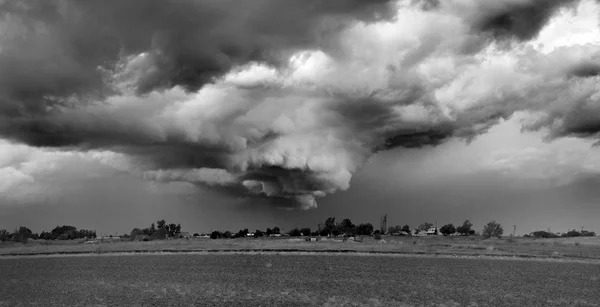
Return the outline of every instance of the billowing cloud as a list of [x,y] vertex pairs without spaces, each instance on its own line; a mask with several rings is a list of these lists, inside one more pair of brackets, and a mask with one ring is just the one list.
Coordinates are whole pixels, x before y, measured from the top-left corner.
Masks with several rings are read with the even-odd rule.
[[[566,16],[580,16],[582,6],[599,8],[593,1],[561,1],[507,0],[484,3],[475,0],[427,1],[272,1],[196,1],[106,3],[66,1],[51,3],[5,1],[1,26],[4,32],[0,46],[0,73],[9,77],[0,77],[0,136],[33,146],[60,148],[90,154],[106,163],[156,181],[180,181],[220,187],[227,192],[255,195],[311,209],[319,197],[348,188],[353,174],[375,152],[396,147],[416,148],[440,143],[452,137],[472,139],[515,112],[528,111],[527,129],[549,128],[550,137],[572,136],[597,138],[599,130],[598,75],[599,43],[585,40],[543,48],[546,25]],[[513,49],[505,48],[509,40]]]

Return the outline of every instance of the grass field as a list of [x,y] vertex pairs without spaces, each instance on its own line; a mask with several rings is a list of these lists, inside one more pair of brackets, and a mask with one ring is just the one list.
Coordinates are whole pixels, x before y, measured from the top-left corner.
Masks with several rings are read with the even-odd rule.
[[344,242],[340,239],[327,239],[317,242],[306,242],[302,239],[292,238],[261,238],[221,239],[217,240],[205,239],[186,239],[140,242],[111,242],[92,244],[85,244],[80,241],[31,241],[26,244],[5,242],[0,245],[0,256],[7,255],[47,254],[58,253],[94,253],[158,251],[321,251],[367,252],[419,254],[511,256],[530,257],[573,258],[595,260],[600,260],[600,237],[545,239],[519,238],[482,240],[476,237],[439,237],[384,237],[385,243],[379,242],[370,237],[365,237],[363,242]]
[[330,255],[231,255],[157,254],[125,255],[23,257],[0,257],[0,306],[424,306],[600,306],[600,264],[531,260],[468,259],[438,257]]

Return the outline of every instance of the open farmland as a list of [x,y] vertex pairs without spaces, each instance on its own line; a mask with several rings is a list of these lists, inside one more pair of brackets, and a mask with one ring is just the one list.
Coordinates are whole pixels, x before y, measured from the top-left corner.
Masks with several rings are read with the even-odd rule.
[[62,256],[42,257],[0,257],[0,306],[259,306],[507,306],[600,306],[600,264],[558,261],[481,259],[432,257],[334,255],[216,254],[150,254],[143,255]]
[[436,236],[432,237],[384,237],[384,242],[380,242],[366,236],[362,242],[344,241],[340,238],[331,238],[316,242],[306,242],[301,238],[259,238],[221,239],[217,240],[205,239],[192,239],[164,240],[144,242],[97,242],[93,244],[85,244],[81,241],[72,240],[58,241],[31,240],[26,244],[8,242],[0,243],[0,256],[7,255],[31,255],[36,254],[73,253],[152,252],[164,251],[169,252],[210,251],[216,252],[225,251],[309,251],[320,252],[327,251],[417,254],[506,256],[548,258],[568,258],[600,260],[600,237],[543,239],[522,238],[481,240],[477,237],[451,237]]

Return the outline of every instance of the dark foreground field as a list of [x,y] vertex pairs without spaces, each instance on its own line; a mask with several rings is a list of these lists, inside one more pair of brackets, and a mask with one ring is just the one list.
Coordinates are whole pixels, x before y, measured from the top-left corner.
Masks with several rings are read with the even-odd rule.
[[0,306],[363,306],[600,306],[600,264],[548,261],[389,256],[330,255],[237,255],[155,254],[151,255],[122,255],[10,258],[0,258]]

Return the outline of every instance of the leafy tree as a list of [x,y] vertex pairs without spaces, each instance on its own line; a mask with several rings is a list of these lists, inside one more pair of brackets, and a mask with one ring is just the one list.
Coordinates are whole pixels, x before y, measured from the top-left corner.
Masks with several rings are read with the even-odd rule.
[[583,230],[582,230],[580,234],[582,235],[580,236],[587,237],[592,237],[596,236],[596,233],[591,231]]
[[275,226],[272,231],[273,231],[273,234],[280,234],[280,228],[276,226]]
[[53,238],[52,239],[52,234],[50,232],[42,231],[40,234],[40,239],[47,240],[52,240]]
[[490,222],[484,226],[484,228],[482,232],[482,236],[485,238],[496,237],[500,238],[501,237],[503,233],[503,229],[500,224],[494,221]]
[[154,234],[157,230],[155,225],[156,224],[152,223],[149,229],[149,231],[148,235],[150,235],[150,236]]
[[431,228],[432,226],[433,228],[433,224],[428,222],[424,222],[426,223],[422,223],[419,227],[419,230],[421,230],[425,231]]
[[289,235],[293,237],[297,237],[302,235],[301,231],[297,228],[295,228],[288,232]]
[[78,230],[77,229],[77,228],[73,226],[64,225],[62,226],[58,226],[56,227],[51,231],[53,240],[58,239],[62,240],[73,239],[75,238],[74,231]]
[[268,236],[272,235],[273,234],[273,230],[269,228],[267,228],[266,231],[265,235]]
[[166,226],[165,227],[157,228],[157,231],[151,235],[152,239],[158,239],[162,240],[167,238],[168,232]]
[[408,225],[404,225],[401,230],[402,231],[409,233],[411,233],[410,226]]
[[5,242],[3,241],[7,241],[11,239],[11,234],[5,229],[0,229],[0,241]]
[[446,225],[445,225],[440,228],[440,232],[445,236],[447,236],[455,233],[456,231],[456,229],[454,225],[452,224],[448,224]]
[[472,235],[476,232],[472,229],[473,224],[468,220],[465,220],[462,226],[458,226],[456,229],[456,230],[459,234],[465,236]]
[[359,224],[357,228],[357,234],[360,235],[365,235],[370,236],[373,232],[373,225],[370,223],[362,223],[364,224]]
[[300,231],[303,236],[310,236],[311,234],[311,229],[309,228],[301,228]]
[[262,237],[264,236],[264,232],[258,229],[254,232],[254,236],[255,238]]
[[327,231],[329,235],[332,235],[334,230],[336,229],[335,217],[328,217],[325,222],[325,226],[324,227]]
[[[181,225],[179,224],[177,224],[175,228],[175,234],[180,234],[181,232]],[[247,228],[246,231],[245,229],[246,233],[248,233]]]
[[173,223],[172,223],[168,225],[167,232],[169,237],[174,237],[176,233],[177,227],[177,225]]
[[210,236],[211,239],[217,239],[223,237],[223,234],[221,232],[217,231],[213,231]]
[[163,228],[165,228],[166,224],[166,222],[163,218],[162,220],[157,221],[157,227],[158,229]]
[[247,236],[249,232],[248,229],[242,229],[244,230],[239,230],[238,232],[234,237],[238,238],[242,237],[246,237]]
[[232,237],[232,233],[229,231],[225,231],[222,236],[223,238],[227,238],[228,239]]
[[138,228],[134,228],[130,233],[130,238],[134,240],[135,240],[137,236],[141,236],[145,234],[144,231]]
[[26,243],[31,236],[32,235],[32,231],[28,228],[24,226],[21,226],[17,229],[16,229],[12,237],[13,241],[17,242]]
[[339,224],[338,229],[339,229],[341,233],[346,234],[354,235],[356,231],[355,226],[348,217],[342,220],[343,221]]

